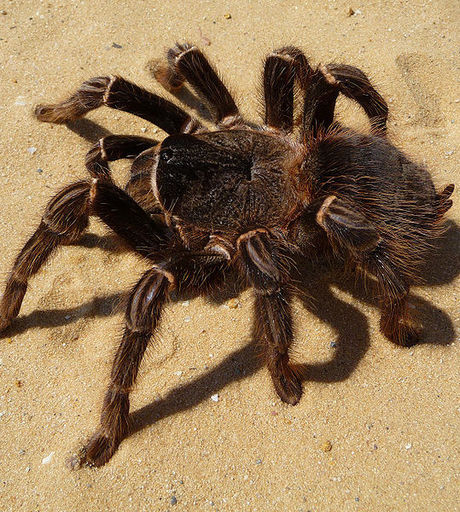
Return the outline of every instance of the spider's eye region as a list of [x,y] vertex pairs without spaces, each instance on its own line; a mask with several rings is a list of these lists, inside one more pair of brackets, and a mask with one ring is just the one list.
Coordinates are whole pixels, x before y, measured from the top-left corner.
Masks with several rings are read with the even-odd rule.
[[174,155],[173,151],[170,149],[166,149],[160,152],[160,158],[163,162],[168,163],[171,161]]

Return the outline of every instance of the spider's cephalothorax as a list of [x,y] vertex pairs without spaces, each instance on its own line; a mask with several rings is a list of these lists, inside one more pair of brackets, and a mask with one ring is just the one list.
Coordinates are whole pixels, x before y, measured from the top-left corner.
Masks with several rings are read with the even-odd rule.
[[[116,76],[98,77],[85,82],[73,95],[61,103],[36,107],[37,119],[60,124],[77,118],[102,105],[136,114],[160,127],[170,135],[160,143],[144,137],[111,135],[102,139],[88,152],[86,166],[92,178],[66,186],[49,202],[40,224],[15,261],[0,306],[0,331],[8,327],[19,311],[29,280],[59,246],[79,239],[87,227],[90,216],[96,216],[140,255],[150,260],[152,265],[129,293],[124,333],[113,364],[110,384],[103,404],[100,427],[73,462],[99,466],[108,461],[129,429],[129,394],[135,382],[142,357],[160,319],[163,308],[173,287],[199,292],[217,285],[229,271],[238,272],[255,291],[255,335],[265,348],[266,360],[277,394],[287,403],[296,404],[302,395],[301,381],[288,359],[293,336],[290,292],[296,258],[316,253],[325,246],[377,278],[382,292],[381,330],[392,342],[407,346],[417,342],[417,334],[408,315],[406,300],[410,286],[418,277],[419,265],[431,241],[440,233],[443,215],[451,207],[452,184],[437,194],[427,172],[412,163],[386,139],[387,105],[362,71],[351,66],[330,64],[313,70],[301,50],[287,46],[266,57],[263,78],[265,117],[263,127],[250,126],[242,119],[234,100],[202,53],[194,46],[186,44],[169,49],[166,64],[157,68],[156,77],[165,88],[173,92],[188,82],[209,107],[215,128],[209,129],[172,103]],[[368,116],[371,127],[367,135],[348,130],[333,121],[336,100],[340,93],[357,102]],[[114,184],[108,162],[123,158],[134,158],[130,180],[123,191]],[[299,123],[294,123],[294,98],[302,97],[302,115]]]

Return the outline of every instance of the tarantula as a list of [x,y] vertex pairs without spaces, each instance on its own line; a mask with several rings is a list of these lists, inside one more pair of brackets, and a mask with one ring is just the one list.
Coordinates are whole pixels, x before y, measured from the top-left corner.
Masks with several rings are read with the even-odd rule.
[[[265,117],[263,125],[254,127],[243,120],[233,98],[204,55],[195,45],[177,45],[167,52],[167,61],[155,71],[158,81],[171,92],[188,82],[209,107],[215,127],[208,129],[176,105],[117,76],[96,77],[84,83],[74,94],[61,103],[36,106],[35,115],[41,122],[62,123],[73,120],[102,105],[134,114],[151,122],[170,134],[160,143],[143,137],[115,135],[102,138],[88,153],[85,165],[92,178],[67,185],[50,200],[38,227],[15,260],[0,306],[0,330],[4,330],[18,314],[29,281],[59,246],[77,241],[87,228],[90,215],[98,217],[139,255],[151,261],[151,267],[131,290],[127,304],[124,331],[114,362],[102,409],[100,427],[72,463],[75,467],[83,463],[100,467],[108,461],[129,429],[129,397],[145,350],[158,325],[171,289],[192,289],[199,293],[218,285],[229,271],[238,272],[254,290],[255,334],[264,346],[266,361],[276,391],[283,402],[295,405],[302,395],[301,379],[288,359],[293,336],[290,289],[297,255],[309,256],[327,247],[378,279],[382,296],[381,332],[393,342],[406,346],[417,343],[417,333],[409,318],[406,297],[419,272],[418,266],[433,239],[441,232],[443,214],[451,207],[452,184],[437,194],[427,171],[413,164],[385,138],[388,106],[363,72],[353,66],[331,64],[313,69],[300,49],[287,46],[271,53],[265,60],[263,78]],[[340,93],[357,102],[370,119],[370,134],[357,133],[334,122],[335,104]],[[108,162],[132,157],[131,177],[124,191],[114,184]],[[295,98],[302,96],[302,115],[295,123]]]

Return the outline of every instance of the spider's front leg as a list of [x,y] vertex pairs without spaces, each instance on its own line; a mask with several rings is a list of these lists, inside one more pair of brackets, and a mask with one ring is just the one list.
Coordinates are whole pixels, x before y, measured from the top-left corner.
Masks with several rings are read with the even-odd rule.
[[263,343],[266,360],[276,392],[284,402],[294,405],[300,400],[302,393],[302,387],[300,378],[295,372],[289,361],[289,350],[293,340],[293,325],[290,301],[288,266],[288,253],[282,239],[278,238],[263,228],[246,233],[238,239],[238,246],[247,276],[255,291],[255,337]]
[[103,465],[110,459],[120,443],[129,431],[129,394],[133,388],[144,353],[151,338],[155,333],[164,306],[168,298],[169,292],[173,287],[196,287],[211,286],[224,271],[228,261],[223,255],[210,253],[192,253],[184,252],[159,263],[152,269],[146,272],[131,291],[125,315],[125,327],[122,339],[114,359],[109,387],[106,393],[101,414],[101,423],[100,427],[76,457],[70,460],[71,467],[76,468],[84,464],[97,467]]
[[169,242],[169,230],[164,224],[148,215],[129,195],[108,181],[93,180],[93,182],[83,181],[72,184],[64,188],[54,196],[48,204],[39,226],[20,252],[15,261],[6,284],[5,291],[0,302],[0,332],[8,327],[13,319],[18,315],[29,281],[40,269],[58,247],[74,242],[80,238],[87,227],[90,215],[97,216],[129,245],[135,251],[143,256],[150,257],[153,253],[163,250]]

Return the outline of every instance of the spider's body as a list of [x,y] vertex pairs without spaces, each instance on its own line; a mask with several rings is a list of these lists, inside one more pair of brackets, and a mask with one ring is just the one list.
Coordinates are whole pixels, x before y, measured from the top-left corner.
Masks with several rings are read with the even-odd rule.
[[[193,288],[199,292],[216,285],[228,271],[236,269],[255,291],[255,335],[265,347],[266,360],[276,391],[283,401],[295,405],[302,394],[301,381],[288,360],[293,335],[290,299],[296,256],[308,256],[328,247],[378,279],[382,293],[381,331],[400,346],[417,342],[417,333],[410,322],[406,301],[410,285],[418,278],[418,266],[432,240],[440,233],[442,217],[451,205],[452,184],[437,194],[427,172],[410,161],[385,138],[387,104],[361,71],[348,65],[324,65],[313,71],[301,51],[290,46],[267,56],[264,72],[265,121],[262,127],[249,126],[240,116],[235,101],[197,47],[179,44],[168,52],[168,64],[157,69],[157,78],[168,90],[175,90],[188,81],[211,108],[215,129],[210,131],[177,106],[118,77],[98,77],[85,82],[67,101],[37,107],[36,114],[41,121],[61,123],[74,119],[102,105],[130,112],[158,125],[170,135],[161,142],[134,136],[110,136],[100,140],[87,154],[86,166],[93,179],[66,186],[49,202],[40,225],[17,257],[0,304],[0,331],[7,327],[18,313],[30,279],[58,246],[78,239],[86,229],[90,214],[99,218],[140,255],[152,261],[152,267],[140,279],[129,295],[124,334],[113,364],[110,385],[104,401],[100,427],[74,462],[101,465],[108,461],[128,431],[129,399],[146,346],[156,329],[169,294],[172,288]],[[335,103],[339,92],[359,103],[369,117],[371,128],[369,135],[349,131],[334,122]],[[124,191],[115,185],[107,162],[134,156],[130,179]],[[294,101],[296,87],[304,98],[300,125],[294,124]]]

